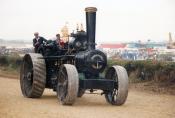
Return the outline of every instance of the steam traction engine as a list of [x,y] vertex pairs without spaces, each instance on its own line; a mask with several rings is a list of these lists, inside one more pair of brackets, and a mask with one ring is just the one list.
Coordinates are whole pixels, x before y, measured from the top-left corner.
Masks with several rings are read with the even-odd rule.
[[126,71],[123,67],[115,65],[107,69],[106,70],[107,63],[107,59],[106,55],[102,52],[95,49],[95,33],[96,17],[96,13],[97,9],[93,7],[85,8],[86,14],[86,32],[82,31],[78,31],[77,33],[72,33],[71,38],[68,44],[67,48],[63,49],[56,48],[56,45],[53,44],[52,46],[48,48],[47,44],[43,45],[43,50],[42,54],[38,53],[31,53],[24,55],[23,62],[21,66],[20,78],[20,82],[22,94],[26,97],[31,98],[37,98],[41,97],[45,88],[50,88],[57,92],[57,96],[60,102],[64,105],[71,105],[75,102],[77,97],[81,97],[88,89],[92,94],[96,90],[102,90],[102,94],[104,94],[107,102],[113,105],[121,105],[125,103],[128,93],[128,76]]

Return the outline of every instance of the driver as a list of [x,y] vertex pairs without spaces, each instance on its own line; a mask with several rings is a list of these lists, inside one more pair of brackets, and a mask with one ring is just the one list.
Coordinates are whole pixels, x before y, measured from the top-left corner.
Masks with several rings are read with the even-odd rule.
[[37,32],[35,32],[34,35],[35,38],[33,40],[34,52],[37,53],[38,53],[38,51],[41,45],[42,44],[47,41],[46,39],[38,35],[40,34]]

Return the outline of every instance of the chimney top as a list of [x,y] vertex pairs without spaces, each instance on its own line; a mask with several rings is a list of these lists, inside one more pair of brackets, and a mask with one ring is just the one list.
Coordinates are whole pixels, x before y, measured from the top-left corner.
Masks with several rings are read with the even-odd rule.
[[97,10],[97,8],[95,7],[89,7],[85,8],[85,11],[88,12],[96,12]]

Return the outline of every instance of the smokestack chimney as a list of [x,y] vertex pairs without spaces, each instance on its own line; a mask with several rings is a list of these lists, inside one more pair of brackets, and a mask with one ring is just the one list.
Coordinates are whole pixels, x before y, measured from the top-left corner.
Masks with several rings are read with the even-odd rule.
[[86,9],[85,7],[86,15],[86,25],[87,37],[88,49],[91,50],[95,49],[95,44],[96,46],[95,41],[95,35],[96,21],[96,14],[97,8],[93,7],[87,7]]

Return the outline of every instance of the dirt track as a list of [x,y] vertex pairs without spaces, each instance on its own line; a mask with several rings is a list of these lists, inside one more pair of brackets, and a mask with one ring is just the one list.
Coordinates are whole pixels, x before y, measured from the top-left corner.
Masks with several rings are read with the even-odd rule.
[[74,106],[62,106],[58,101],[56,97],[56,93],[52,92],[52,90],[45,90],[43,97],[40,99],[34,99],[24,98],[21,93],[19,86],[19,80],[0,78],[0,118],[175,118],[175,96],[154,94],[132,90],[129,91],[129,95],[126,103],[122,106],[112,106],[105,102],[104,96],[97,95],[93,95],[85,94],[82,98],[78,98]]

